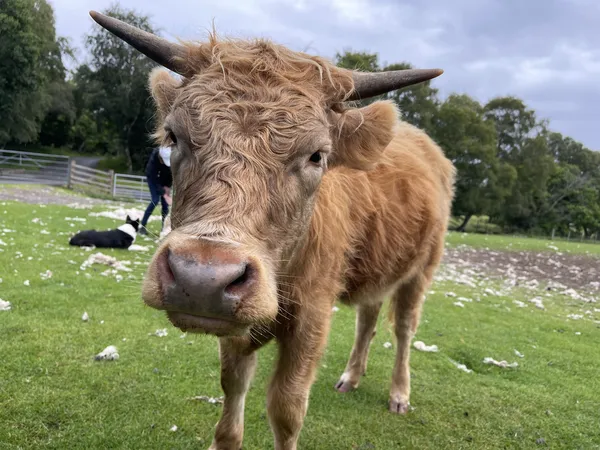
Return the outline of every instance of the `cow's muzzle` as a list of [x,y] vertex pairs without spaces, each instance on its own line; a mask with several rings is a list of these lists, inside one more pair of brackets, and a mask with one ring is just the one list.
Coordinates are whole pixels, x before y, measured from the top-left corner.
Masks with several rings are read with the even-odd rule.
[[196,239],[186,241],[184,245],[166,246],[156,257],[155,265],[156,269],[155,275],[160,292],[161,302],[150,306],[166,310],[169,320],[182,331],[201,332],[219,335],[230,335],[243,334],[248,328],[250,324],[240,312],[246,302],[256,294],[258,280],[256,264],[248,257],[233,248],[211,242]]

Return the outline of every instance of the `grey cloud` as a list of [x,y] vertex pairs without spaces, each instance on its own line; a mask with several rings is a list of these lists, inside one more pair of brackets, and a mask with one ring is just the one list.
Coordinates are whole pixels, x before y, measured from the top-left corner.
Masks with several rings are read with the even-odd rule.
[[[346,48],[378,52],[383,63],[406,61],[421,67],[442,67],[446,73],[433,82],[443,98],[451,92],[467,93],[484,102],[497,95],[517,95],[537,111],[540,118],[550,119],[550,128],[577,139],[592,149],[600,149],[600,139],[594,131],[599,118],[596,108],[600,95],[600,35],[595,30],[600,19],[600,2],[592,0],[432,0],[425,2],[418,0],[148,0],[122,0],[122,5],[151,15],[153,23],[161,28],[164,37],[202,39],[214,20],[218,32],[241,37],[267,37],[295,49],[330,57]],[[72,37],[74,43],[82,47],[82,35],[94,25],[88,14],[89,9],[102,10],[109,6],[111,0],[51,0],[56,12],[58,33]]]

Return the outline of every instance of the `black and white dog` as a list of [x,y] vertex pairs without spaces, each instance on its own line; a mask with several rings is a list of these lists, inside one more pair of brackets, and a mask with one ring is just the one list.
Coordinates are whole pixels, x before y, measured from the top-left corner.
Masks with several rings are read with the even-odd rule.
[[118,248],[127,249],[135,242],[137,231],[139,227],[139,220],[132,220],[128,215],[126,218],[126,223],[116,229],[107,231],[87,230],[79,232],[70,239],[69,244],[75,246],[93,246],[101,248]]

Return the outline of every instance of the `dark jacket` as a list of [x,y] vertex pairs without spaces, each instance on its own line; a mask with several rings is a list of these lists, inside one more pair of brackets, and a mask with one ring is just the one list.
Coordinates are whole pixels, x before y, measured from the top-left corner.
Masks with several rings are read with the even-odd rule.
[[147,178],[155,184],[164,187],[172,187],[172,176],[171,169],[160,161],[159,153],[159,149],[155,148],[152,153],[148,162],[146,166],[145,173]]

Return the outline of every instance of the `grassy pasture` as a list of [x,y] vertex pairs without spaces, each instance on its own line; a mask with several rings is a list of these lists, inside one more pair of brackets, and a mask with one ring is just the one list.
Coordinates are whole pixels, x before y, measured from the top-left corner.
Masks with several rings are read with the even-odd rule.
[[526,251],[547,252],[558,251],[570,254],[579,254],[600,257],[600,243],[588,242],[583,242],[576,240],[569,241],[544,239],[525,237],[519,237],[508,235],[491,235],[471,233],[448,232],[447,244],[452,247],[463,245],[478,248],[488,248],[494,250],[519,251]]
[[[183,335],[159,312],[144,307],[140,298],[140,282],[152,252],[101,251],[131,263],[132,272],[101,275],[108,267],[95,265],[81,271],[80,266],[91,253],[67,246],[69,235],[78,229],[115,227],[117,221],[88,214],[106,208],[76,209],[56,205],[41,206],[0,201],[0,298],[13,304],[11,311],[0,311],[0,449],[36,449],[121,448],[125,449],[208,448],[221,406],[188,399],[196,395],[221,396],[216,339],[207,336]],[[383,313],[372,346],[367,373],[357,391],[342,396],[333,389],[350,353],[354,331],[354,312],[343,306],[335,313],[328,348],[311,395],[309,410],[299,444],[300,449],[337,449],[554,448],[587,449],[600,448],[600,331],[598,324],[600,304],[583,305],[552,292],[544,297],[545,309],[515,307],[513,300],[527,301],[533,293],[514,288],[510,296],[482,294],[484,283],[474,288],[449,280],[436,282],[426,300],[422,322],[415,340],[438,345],[439,353],[412,352],[412,412],[402,417],[391,415],[386,409],[394,351],[383,344],[395,341]],[[244,449],[273,448],[264,403],[266,388],[277,347],[272,343],[260,352],[258,373],[247,398]],[[485,247],[500,250],[547,251],[548,241],[450,233],[447,245]],[[563,242],[554,243],[560,251],[599,254],[598,247]],[[120,356],[118,361],[94,361],[93,356],[109,345],[117,346]],[[520,364],[513,370],[483,364],[487,356]],[[474,300],[457,308],[448,293]],[[568,319],[568,314],[582,314],[588,308],[594,313],[579,320]],[[450,360],[465,364],[473,373],[459,371]],[[485,286],[495,290],[502,280],[487,280]],[[166,327],[168,335],[160,338],[149,334]],[[91,316],[87,323],[80,320],[84,310]],[[53,275],[46,280],[40,275],[49,269]],[[153,242],[141,240],[137,244],[153,246]]]

